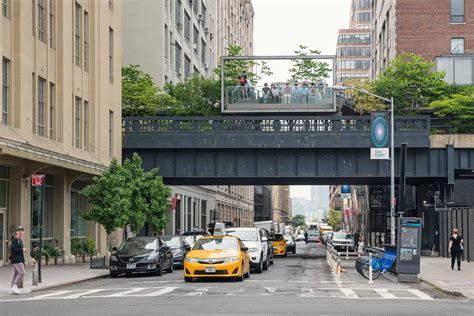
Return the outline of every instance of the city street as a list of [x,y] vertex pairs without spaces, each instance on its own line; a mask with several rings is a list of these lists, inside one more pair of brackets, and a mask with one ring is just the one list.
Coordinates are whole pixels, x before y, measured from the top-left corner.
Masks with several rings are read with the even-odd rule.
[[332,314],[378,314],[390,312],[396,314],[469,314],[473,307],[473,301],[446,295],[424,285],[398,284],[381,277],[371,285],[352,268],[341,276],[342,283],[337,283],[327,262],[325,247],[319,244],[311,244],[307,246],[298,241],[296,255],[290,255],[286,258],[275,258],[275,264],[262,274],[253,274],[242,283],[232,281],[212,280],[184,283],[182,270],[177,270],[161,277],[142,275],[114,279],[104,278],[63,287],[16,296],[4,296],[0,302],[1,315],[37,315],[136,314],[164,315],[177,314],[209,315],[216,314]]

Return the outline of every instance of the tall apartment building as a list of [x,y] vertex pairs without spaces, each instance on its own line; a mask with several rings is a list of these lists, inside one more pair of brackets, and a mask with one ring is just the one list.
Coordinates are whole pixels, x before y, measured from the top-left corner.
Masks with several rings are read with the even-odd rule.
[[216,28],[217,41],[216,42],[216,63],[220,63],[220,57],[228,54],[226,50],[229,45],[237,45],[241,47],[243,55],[253,55],[253,29],[254,25],[253,21],[255,13],[251,0],[223,0],[217,1]]
[[216,17],[217,1],[207,0],[142,0],[138,1],[124,0],[122,4],[123,8],[123,65],[137,64],[154,78],[155,82],[161,87],[166,83],[174,83],[182,81],[196,73],[206,77],[212,76],[212,71],[216,66],[216,35],[217,21]]
[[272,186],[272,201],[273,217],[273,221],[282,223],[291,222],[292,216],[292,204],[290,194],[290,189],[288,185],[282,185],[278,186]]
[[395,56],[404,52],[411,52],[422,56],[426,59],[436,61],[438,70],[444,70],[448,72],[447,81],[453,83],[474,84],[474,73],[472,69],[474,62],[474,0],[440,0],[422,1],[400,0],[386,0],[384,1],[374,1],[372,9],[373,13],[373,59],[371,75],[374,79],[378,74],[388,67],[389,63]]
[[[6,264],[6,240],[11,238],[17,225],[22,225],[26,232],[24,240],[27,248],[32,248],[38,240],[41,225],[45,243],[55,244],[64,251],[66,262],[75,261],[70,251],[71,238],[94,238],[100,253],[107,252],[105,231],[97,225],[84,220],[80,214],[89,210],[87,200],[78,193],[94,175],[100,175],[114,157],[121,159],[121,28],[121,10],[120,1],[69,0],[37,0],[27,1],[3,0],[0,27],[0,50],[2,55],[1,82],[2,111],[0,122],[0,265]],[[31,187],[31,177],[36,174],[45,174],[43,222],[40,222],[41,195],[38,187]],[[111,240],[116,243],[120,241],[118,232]]]
[[336,53],[336,81],[339,86],[347,80],[355,78],[365,78],[369,77],[369,73],[371,60],[371,38],[372,0],[352,0],[350,15],[350,24],[348,29],[340,29],[338,33],[338,39]]

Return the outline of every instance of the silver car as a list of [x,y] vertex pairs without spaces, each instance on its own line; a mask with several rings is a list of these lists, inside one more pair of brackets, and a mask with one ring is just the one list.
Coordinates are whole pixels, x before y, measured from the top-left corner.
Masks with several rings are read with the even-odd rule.
[[350,252],[351,250],[351,252],[355,250],[355,245],[353,237],[354,236],[350,233],[344,232],[334,232],[328,242],[330,244],[334,247],[335,250],[346,250],[347,246]]

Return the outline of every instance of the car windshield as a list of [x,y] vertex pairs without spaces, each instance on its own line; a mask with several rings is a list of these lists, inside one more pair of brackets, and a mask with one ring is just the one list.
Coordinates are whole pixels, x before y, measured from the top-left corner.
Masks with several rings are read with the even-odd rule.
[[123,242],[119,248],[119,250],[154,250],[158,248],[158,243],[157,239],[153,238],[141,238],[131,237],[133,238],[129,238]]
[[225,237],[223,238],[204,238],[197,241],[193,248],[193,250],[238,250],[238,246],[236,238],[233,238]]
[[319,232],[317,231],[312,231],[311,229],[308,233],[309,236],[318,236],[319,234]]
[[181,247],[180,237],[176,236],[163,236],[162,239],[166,242],[169,247]]
[[270,240],[273,241],[280,241],[284,240],[283,235],[281,234],[275,234],[272,236],[270,236]]
[[332,238],[335,239],[352,239],[352,234],[349,233],[337,232],[333,234]]
[[238,237],[243,241],[258,241],[258,236],[256,230],[231,230],[227,229],[226,232],[227,235],[237,236]]

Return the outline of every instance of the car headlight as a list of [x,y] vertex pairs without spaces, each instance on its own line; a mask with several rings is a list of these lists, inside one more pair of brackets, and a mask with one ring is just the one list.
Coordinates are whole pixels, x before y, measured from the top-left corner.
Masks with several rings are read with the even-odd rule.
[[179,249],[173,249],[172,252],[173,256],[177,256],[175,257],[181,256],[183,255],[183,251],[182,250],[178,248]]
[[248,251],[251,252],[257,252],[260,250],[256,247],[252,248],[249,248]]
[[197,260],[199,259],[195,258],[186,257],[186,261],[191,263],[195,263],[199,261]]
[[224,262],[228,263],[229,262],[237,262],[241,259],[238,257],[229,257],[231,258],[226,258],[225,257]]
[[109,258],[113,261],[118,261],[118,259],[116,255],[113,255]]
[[155,253],[151,253],[147,258],[147,260],[153,260],[158,256],[158,252],[153,252]]

